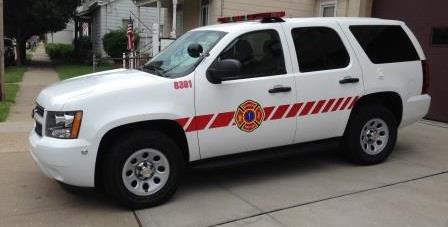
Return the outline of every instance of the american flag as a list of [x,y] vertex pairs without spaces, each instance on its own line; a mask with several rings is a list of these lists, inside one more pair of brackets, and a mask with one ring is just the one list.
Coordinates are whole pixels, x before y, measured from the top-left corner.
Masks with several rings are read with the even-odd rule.
[[134,49],[133,34],[133,22],[131,16],[129,19],[127,30],[127,48],[128,50],[132,50]]

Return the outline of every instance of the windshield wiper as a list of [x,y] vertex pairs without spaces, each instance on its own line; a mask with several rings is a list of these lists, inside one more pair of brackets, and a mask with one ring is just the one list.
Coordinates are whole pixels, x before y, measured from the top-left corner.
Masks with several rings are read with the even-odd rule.
[[160,67],[155,65],[147,64],[149,65],[145,65],[141,68],[152,71],[156,73],[156,75],[163,77],[166,77],[163,71],[165,71]]

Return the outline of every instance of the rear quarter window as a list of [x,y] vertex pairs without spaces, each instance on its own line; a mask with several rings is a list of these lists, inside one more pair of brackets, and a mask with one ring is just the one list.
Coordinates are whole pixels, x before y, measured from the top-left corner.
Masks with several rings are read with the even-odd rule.
[[408,36],[401,26],[397,25],[355,25],[348,27],[369,58],[374,64],[379,64],[412,61],[420,60],[417,52],[413,44]]

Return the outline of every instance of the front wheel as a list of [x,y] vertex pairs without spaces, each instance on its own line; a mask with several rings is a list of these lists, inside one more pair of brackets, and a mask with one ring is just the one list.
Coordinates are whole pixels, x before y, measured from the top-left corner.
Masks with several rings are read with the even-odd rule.
[[361,106],[355,110],[350,119],[343,140],[343,149],[349,160],[357,164],[366,165],[376,164],[384,161],[392,152],[396,142],[397,134],[397,120],[390,110],[381,105],[373,104],[375,105],[369,105]]
[[173,195],[177,188],[180,177],[183,172],[184,164],[182,153],[175,142],[163,133],[157,132],[138,131],[127,135],[111,146],[110,153],[106,154],[104,165],[103,174],[105,189],[110,194],[121,204],[129,208],[134,209],[144,208],[154,206],[163,203]]

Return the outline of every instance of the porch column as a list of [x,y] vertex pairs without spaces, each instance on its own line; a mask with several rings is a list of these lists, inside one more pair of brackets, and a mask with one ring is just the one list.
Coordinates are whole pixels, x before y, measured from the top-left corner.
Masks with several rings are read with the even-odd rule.
[[176,38],[176,34],[177,20],[177,2],[178,4],[177,0],[173,0],[173,15],[172,24],[172,28],[171,35],[170,33],[171,38]]
[[[157,10],[156,14],[157,22],[156,22],[158,26],[159,29],[157,30],[160,30],[160,26],[161,22],[161,8],[162,4],[161,0],[157,0]],[[158,35],[159,34],[160,37],[160,31],[159,31]]]
[[152,56],[153,56],[157,55],[160,51],[160,38],[161,34],[160,30],[161,12],[161,8],[162,4],[161,0],[157,0],[157,1],[156,21],[152,26]]
[[137,21],[137,25],[136,27],[140,30],[141,30],[140,27],[141,13],[141,8],[139,4],[137,7],[137,19],[138,17]]
[[158,24],[156,23],[153,24],[152,33],[152,56],[153,56],[157,55],[160,51],[160,35],[159,28],[160,28]]

